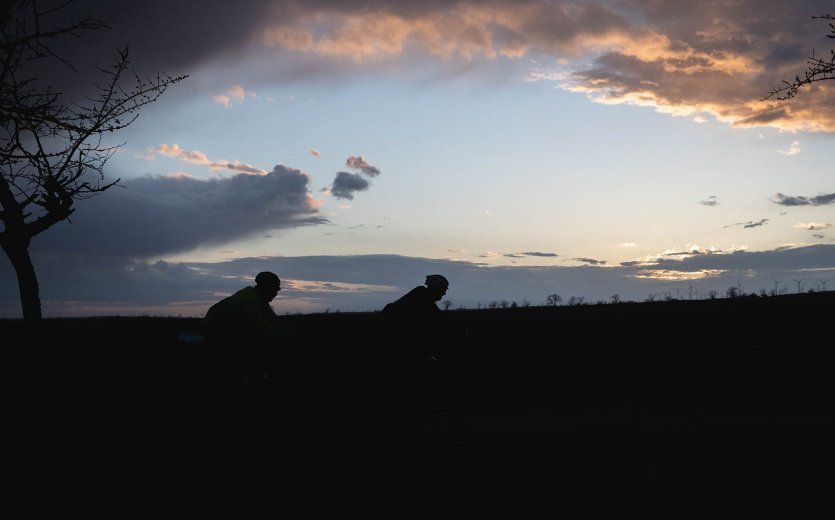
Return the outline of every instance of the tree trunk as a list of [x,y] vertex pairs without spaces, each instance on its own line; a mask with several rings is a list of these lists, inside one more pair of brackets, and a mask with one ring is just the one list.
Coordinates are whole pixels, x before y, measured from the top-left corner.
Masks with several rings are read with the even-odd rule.
[[1,245],[10,260],[17,274],[18,284],[20,297],[24,320],[28,322],[36,322],[42,320],[41,305],[39,294],[39,287],[36,274],[31,259],[28,249],[28,244],[20,244],[8,243],[5,240]]

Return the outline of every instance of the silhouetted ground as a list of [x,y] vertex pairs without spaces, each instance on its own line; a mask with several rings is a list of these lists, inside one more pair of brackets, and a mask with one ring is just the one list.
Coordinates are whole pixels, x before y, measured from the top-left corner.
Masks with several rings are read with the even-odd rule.
[[[210,352],[204,344],[177,342],[178,334],[197,332],[200,320],[153,318],[48,320],[34,332],[18,321],[0,322],[4,415],[0,432],[2,489],[11,498],[55,496],[77,504],[138,502],[148,506],[211,500],[228,505],[390,500],[429,502],[446,499],[474,501],[595,497],[605,488],[607,498],[633,496],[637,482],[647,494],[662,484],[683,496],[715,486],[710,495],[740,495],[743,482],[781,490],[831,482],[835,459],[833,402],[835,355],[831,334],[835,292],[775,297],[569,307],[452,311],[447,315],[468,332],[451,355],[419,370],[395,370],[375,347],[376,316],[373,312],[286,316],[303,339],[277,359],[268,380],[240,377],[230,369],[226,352]],[[408,346],[387,338],[381,348],[402,349]]]

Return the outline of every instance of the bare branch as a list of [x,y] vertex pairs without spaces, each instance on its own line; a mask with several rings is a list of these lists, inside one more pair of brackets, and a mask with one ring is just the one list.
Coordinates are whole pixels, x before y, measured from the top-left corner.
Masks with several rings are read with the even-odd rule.
[[[835,79],[835,49],[831,49],[829,59],[816,57],[814,49],[807,61],[808,69],[800,75],[796,75],[793,81],[789,81],[783,80],[781,86],[772,88],[764,97],[760,98],[761,101],[772,99],[783,101],[790,99],[796,96],[802,87],[816,82]],[[835,23],[829,22],[830,33],[826,36],[831,39],[835,39]],[[814,19],[820,19],[835,20],[835,16],[828,14],[811,17]]]

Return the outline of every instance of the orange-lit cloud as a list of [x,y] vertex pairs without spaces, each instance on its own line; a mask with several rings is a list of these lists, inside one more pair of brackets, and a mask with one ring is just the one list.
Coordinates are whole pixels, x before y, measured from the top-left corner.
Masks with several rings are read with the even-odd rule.
[[258,175],[264,175],[268,173],[267,171],[249,164],[238,161],[216,160],[210,160],[202,151],[192,151],[184,149],[176,144],[164,144],[157,146],[156,151],[161,155],[179,159],[184,162],[191,164],[207,165],[212,170],[226,170]]
[[404,5],[383,2],[377,7],[353,8],[341,5],[311,3],[285,23],[269,24],[259,33],[264,46],[340,60],[346,59],[359,63],[407,59],[419,52],[445,61],[461,59],[469,61],[530,58],[546,64],[529,73],[527,81],[554,81],[563,89],[584,94],[598,103],[646,106],[668,115],[688,117],[699,123],[714,120],[740,127],[768,126],[790,131],[835,131],[835,89],[826,82],[817,83],[790,102],[762,101],[770,88],[802,71],[811,50],[826,45],[826,25],[810,18],[826,10],[824,2],[810,1],[807,10],[776,3],[765,5],[756,1],[663,3],[638,1],[627,5],[559,0],[552,2],[468,1]]
[[242,104],[247,97],[255,97],[258,95],[253,91],[247,91],[240,85],[234,85],[222,94],[213,95],[213,100],[218,103],[222,104],[226,108],[230,108],[232,101],[236,101],[238,104]]

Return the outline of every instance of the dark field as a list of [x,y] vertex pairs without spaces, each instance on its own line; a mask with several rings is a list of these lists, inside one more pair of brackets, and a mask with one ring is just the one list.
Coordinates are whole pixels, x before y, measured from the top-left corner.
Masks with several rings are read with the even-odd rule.
[[2,337],[3,420],[0,428],[2,488],[7,497],[23,501],[48,496],[81,506],[104,503],[257,505],[434,501],[565,500],[598,496],[605,488],[608,499],[667,489],[666,494],[741,497],[743,485],[752,484],[761,498],[768,488],[807,494],[832,482],[835,449],[833,316],[835,292],[775,297],[546,308],[541,307],[449,312],[449,316],[468,333],[451,353],[434,364],[404,368],[388,354],[408,347],[401,338],[377,338],[374,313],[344,313],[285,317],[303,338],[278,355],[266,378],[242,377],[229,367],[227,354],[209,351],[204,344],[178,341],[178,334],[196,332],[199,320],[155,318],[48,320],[35,332],[16,321],[0,322]]

